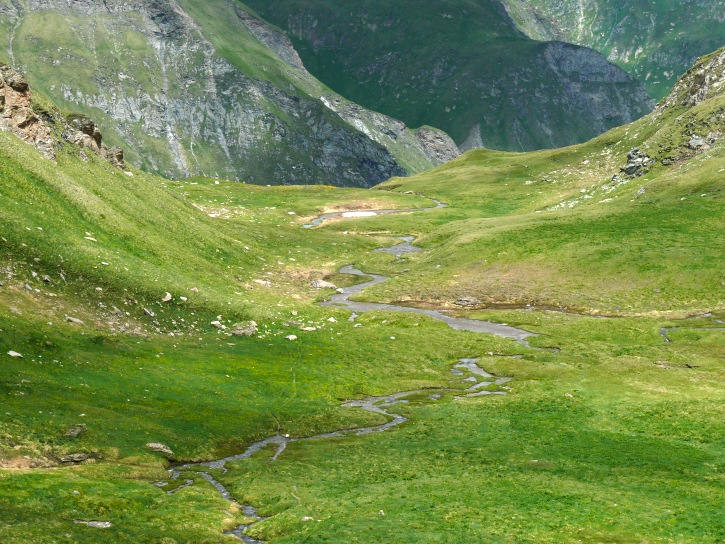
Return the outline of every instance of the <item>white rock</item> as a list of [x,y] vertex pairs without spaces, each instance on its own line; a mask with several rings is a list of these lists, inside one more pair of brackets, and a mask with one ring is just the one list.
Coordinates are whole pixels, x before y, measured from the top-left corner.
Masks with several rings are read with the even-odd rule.
[[69,316],[66,316],[66,321],[73,324],[80,325],[85,325],[85,323],[81,320],[80,319]]
[[112,523],[107,521],[92,521],[74,520],[74,523],[79,524],[83,524],[88,526],[94,528],[106,529],[112,527]]
[[24,356],[17,352],[11,350],[6,354],[8,355],[15,358],[19,358],[22,359],[23,357]]
[[312,287],[319,289],[329,288],[332,289],[337,289],[337,288],[333,283],[325,281],[326,280],[314,280],[311,284]]
[[295,335],[289,335],[285,337],[288,340],[293,341],[297,340],[297,336]]
[[172,297],[171,293],[167,292],[166,293],[164,297],[163,296],[162,302],[167,302],[171,301],[173,297]]
[[337,321],[334,317],[330,317],[327,321],[331,323],[336,323]]

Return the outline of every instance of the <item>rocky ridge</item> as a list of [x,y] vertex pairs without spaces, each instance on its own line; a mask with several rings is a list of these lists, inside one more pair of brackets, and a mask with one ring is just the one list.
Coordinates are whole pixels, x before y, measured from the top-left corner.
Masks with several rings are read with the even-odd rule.
[[[403,176],[437,166],[443,158],[451,157],[452,144],[442,132],[432,139],[421,140],[401,122],[354,105],[324,87],[306,72],[289,39],[230,0],[213,0],[202,5],[186,0],[137,0],[133,2],[86,0],[70,3],[60,0],[0,0],[0,25],[16,30],[6,35],[6,48],[14,61],[41,90],[64,109],[78,111],[95,119],[113,142],[124,146],[129,160],[143,168],[173,178],[202,175],[259,183],[319,183],[367,187],[395,176]],[[52,34],[34,30],[52,25],[69,38],[61,45]],[[48,65],[58,72],[51,82],[47,77]]]
[[35,112],[32,107],[32,99],[28,83],[24,78],[7,66],[0,66],[0,129],[14,134],[27,143],[33,146],[49,160],[54,160],[56,156],[50,128]]
[[122,149],[111,148],[104,144],[102,134],[91,119],[81,116],[62,117],[59,113],[38,112],[34,109],[30,88],[25,78],[4,64],[0,69],[0,129],[14,134],[35,148],[49,160],[55,160],[57,142],[53,134],[53,128],[60,128],[62,139],[78,147],[81,158],[88,160],[85,149],[107,160],[122,170],[125,166]]

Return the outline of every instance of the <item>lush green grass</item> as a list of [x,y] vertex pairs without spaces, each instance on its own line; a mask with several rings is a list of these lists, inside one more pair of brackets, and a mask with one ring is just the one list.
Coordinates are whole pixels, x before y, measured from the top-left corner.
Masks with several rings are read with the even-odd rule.
[[[259,536],[287,535],[274,542],[692,542],[720,542],[725,534],[721,501],[725,438],[723,433],[722,344],[725,331],[705,331],[713,322],[685,323],[673,343],[667,345],[659,335],[660,321],[649,319],[601,319],[527,312],[481,314],[483,318],[502,320],[545,334],[532,342],[536,346],[557,346],[561,352],[525,350],[521,359],[483,354],[480,366],[499,375],[514,376],[508,396],[395,406],[412,418],[410,424],[389,434],[358,438],[293,444],[274,464],[261,457],[240,463],[225,477],[237,495],[262,506],[262,513],[279,514],[253,528]],[[306,515],[316,519],[312,522],[301,522]]]
[[[721,501],[725,460],[723,364],[722,172],[725,168],[722,144],[668,168],[660,160],[683,151],[692,132],[717,130],[718,97],[691,110],[671,109],[581,146],[527,155],[477,151],[423,177],[392,180],[377,192],[324,187],[259,187],[200,178],[176,183],[135,171],[132,179],[96,157],[84,164],[70,146],[60,151],[56,166],[10,135],[0,132],[0,538],[1,542],[217,542],[244,517],[202,480],[172,496],[151,484],[166,478],[167,460],[144,447],[149,441],[167,444],[179,459],[202,460],[240,452],[252,441],[279,432],[300,436],[383,421],[382,416],[340,407],[345,399],[423,388],[452,388],[438,403],[420,395],[393,408],[411,420],[386,434],[294,443],[273,463],[266,451],[221,475],[237,501],[257,505],[268,518],[250,531],[275,542],[575,542],[716,543],[725,539]],[[418,315],[372,312],[350,323],[347,311],[314,305],[331,293],[310,288],[310,280],[326,277],[343,286],[357,281],[335,272],[346,263],[395,277],[361,296],[443,306],[465,294],[493,304],[539,304],[626,316],[604,318],[551,311],[490,309],[464,314],[535,331],[530,348],[488,335],[460,332]],[[507,395],[454,400],[453,395],[470,384],[448,371],[460,357],[482,356],[480,365],[497,376],[512,376]],[[301,229],[307,217],[339,208],[427,208],[431,202],[408,191],[438,198],[450,207],[424,212],[339,221],[316,229]],[[660,161],[647,175],[609,189],[611,177],[637,144]],[[415,233],[425,251],[399,259],[369,250],[393,242],[389,235]],[[256,337],[233,337],[211,325],[216,319],[228,327],[252,318],[260,325]],[[79,451],[92,457],[80,466],[64,466],[59,459]],[[110,529],[89,528],[73,520],[111,521]],[[678,317],[706,309],[715,314],[687,320]],[[68,428],[83,424],[86,433],[69,438]],[[68,323],[65,316],[83,319],[84,325]]]

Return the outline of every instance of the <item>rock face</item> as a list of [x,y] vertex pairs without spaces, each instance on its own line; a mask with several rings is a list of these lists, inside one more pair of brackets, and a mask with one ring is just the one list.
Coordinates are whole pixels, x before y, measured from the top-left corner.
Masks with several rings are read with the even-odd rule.
[[369,108],[401,119],[410,126],[430,125],[445,130],[462,150],[480,147],[521,151],[562,146],[587,140],[612,127],[632,121],[650,112],[653,105],[641,84],[594,50],[553,41],[541,43],[525,37],[497,0],[465,1],[406,0],[332,5],[325,0],[246,1],[258,13],[286,31],[310,72],[341,94]]
[[660,115],[669,109],[679,107],[690,108],[696,106],[716,94],[725,92],[725,48],[721,48],[713,53],[702,58],[677,81],[671,93],[658,104],[655,110],[655,115]]
[[28,144],[32,145],[48,159],[54,160],[56,156],[50,129],[33,110],[30,90],[27,81],[20,75],[7,66],[0,66],[0,129],[10,132],[18,136]]
[[[0,21],[18,30],[0,39],[31,82],[37,82],[48,96],[68,111],[79,111],[98,122],[111,142],[122,143],[129,161],[141,167],[172,178],[203,175],[267,184],[301,183],[369,186],[393,177],[421,171],[440,164],[440,158],[450,156],[450,141],[440,132],[437,141],[422,142],[400,122],[361,108],[330,91],[307,73],[288,38],[244,10],[243,5],[231,0],[212,0],[202,3],[186,0],[81,0],[0,0]],[[97,147],[93,128],[82,122],[76,133],[85,146]],[[53,34],[43,31],[49,24],[63,30],[69,41],[57,44]],[[46,83],[49,66],[58,73],[52,84]]]
[[31,91],[26,79],[8,66],[0,66],[0,129],[11,132],[33,146],[49,160],[56,160],[56,151],[52,128],[58,126],[63,130],[61,137],[70,143],[104,158],[119,168],[124,169],[123,150],[106,146],[102,141],[102,134],[90,119],[80,116],[73,116],[66,120],[57,115],[51,115],[46,112],[42,117],[33,109]]
[[81,148],[85,148],[109,161],[115,166],[121,169],[125,167],[123,150],[119,148],[110,148],[102,142],[102,135],[100,131],[92,120],[83,116],[72,116],[69,120],[68,126],[62,135],[63,139]]

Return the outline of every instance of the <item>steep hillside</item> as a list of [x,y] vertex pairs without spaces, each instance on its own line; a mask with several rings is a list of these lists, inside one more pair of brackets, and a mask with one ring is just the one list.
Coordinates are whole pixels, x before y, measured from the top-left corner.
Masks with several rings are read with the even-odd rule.
[[434,222],[415,227],[429,253],[404,264],[420,276],[414,287],[402,280],[368,291],[368,296],[454,306],[459,297],[472,297],[484,305],[503,305],[572,308],[582,312],[635,314],[665,312],[696,313],[722,307],[725,301],[725,277],[718,263],[725,248],[720,225],[725,224],[723,173],[725,169],[725,49],[702,58],[677,84],[672,94],[660,103],[653,113],[630,125],[615,129],[583,145],[523,155],[476,150],[438,169],[409,181],[392,180],[381,187],[417,191],[452,203],[452,210],[441,212]]
[[300,183],[368,186],[391,177],[424,170],[456,156],[458,151],[444,133],[428,128],[410,131],[400,122],[361,108],[328,90],[306,72],[292,46],[282,34],[264,24],[231,0],[214,0],[210,3],[141,0],[132,3],[96,0],[72,3],[50,0],[37,2],[4,0],[0,2],[1,55],[28,78],[31,84],[67,111],[78,111],[95,119],[111,144],[126,148],[128,160],[144,169],[175,178],[203,174],[266,184]]
[[691,0],[687,2],[672,0],[661,0],[657,2],[642,2],[635,0],[501,0],[503,4],[520,29],[532,38],[546,40],[557,39],[590,47],[605,54],[610,61],[624,68],[644,84],[652,97],[659,99],[668,93],[674,83],[701,55],[711,52],[725,43],[725,0]]
[[265,18],[287,31],[309,71],[336,91],[361,104],[400,119],[412,126],[427,124],[446,130],[463,150],[480,147],[520,151],[556,147],[584,141],[612,127],[633,121],[652,109],[643,88],[625,72],[608,63],[604,57],[588,49],[554,42],[538,43],[523,36],[495,1],[474,2],[457,0],[439,2],[406,0],[392,3],[379,0],[367,0],[344,6],[318,0],[251,0],[247,3]]

